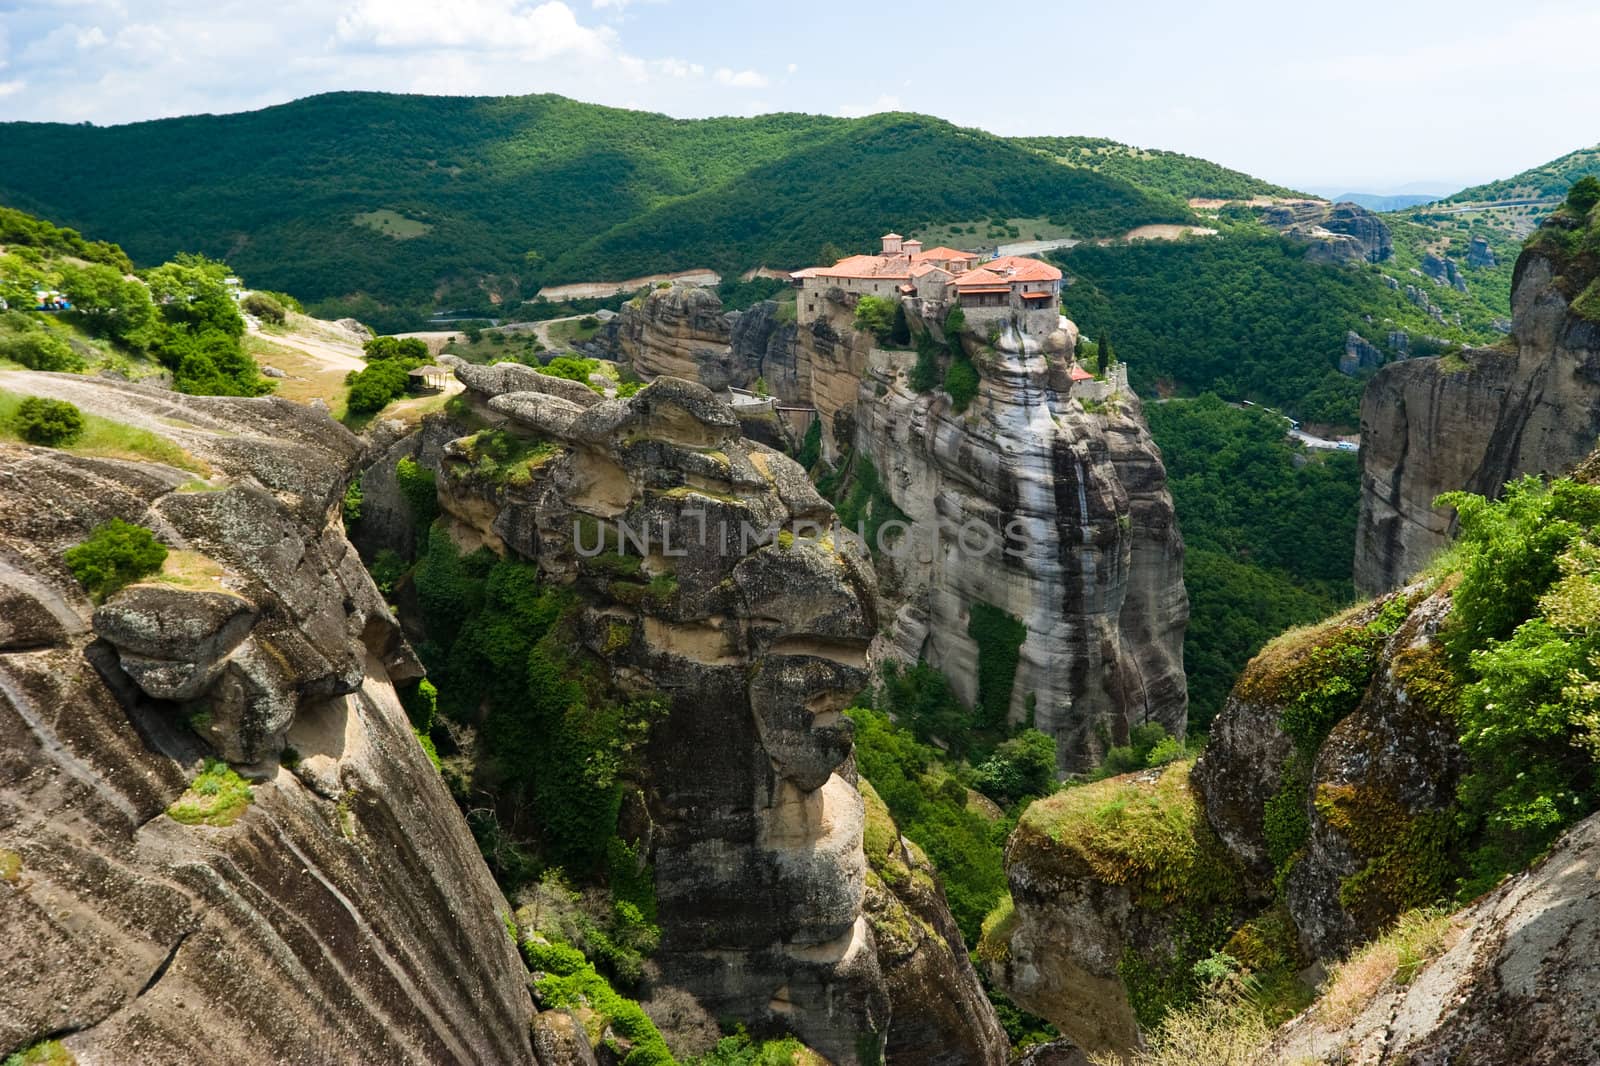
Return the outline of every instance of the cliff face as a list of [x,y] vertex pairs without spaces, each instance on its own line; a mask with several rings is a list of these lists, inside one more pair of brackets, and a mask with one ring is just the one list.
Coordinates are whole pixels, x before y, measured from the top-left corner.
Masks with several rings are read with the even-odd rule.
[[1362,401],[1362,492],[1354,575],[1357,588],[1373,594],[1401,585],[1447,543],[1453,529],[1453,511],[1431,507],[1438,493],[1461,489],[1493,497],[1507,481],[1526,473],[1560,473],[1587,455],[1600,435],[1600,324],[1573,308],[1600,272],[1592,253],[1582,250],[1586,236],[1579,221],[1558,213],[1533,237],[1519,259],[1513,280],[1513,329],[1502,347],[1469,351],[1457,356],[1411,360],[1383,367],[1368,385]]
[[978,395],[965,413],[955,413],[946,398],[915,394],[896,365],[877,362],[860,382],[856,406],[856,447],[872,461],[895,504],[912,520],[901,607],[891,637],[908,660],[923,655],[950,676],[965,701],[976,700],[979,646],[968,630],[974,603],[989,603],[1027,626],[1011,693],[1010,721],[1025,721],[1031,706],[1036,727],[1057,737],[1058,765],[1079,770],[1098,762],[1108,744],[1125,743],[1130,725],[1157,721],[1177,736],[1184,732],[1187,704],[1180,651],[1188,604],[1182,583],[1183,550],[1158,452],[1143,426],[1136,397],[1125,393],[1093,414],[1051,388],[1052,356],[1001,352],[985,361]]
[[[1005,333],[992,354],[968,337],[983,375],[978,396],[966,412],[956,414],[942,393],[917,394],[906,383],[913,355],[875,350],[870,335],[854,332],[847,309],[838,305],[803,329],[778,324],[765,304],[736,317],[727,354],[703,355],[701,365],[737,364],[751,381],[758,374],[788,403],[813,406],[823,424],[823,454],[836,459],[847,446],[872,462],[888,495],[914,526],[904,539],[911,552],[884,565],[894,576],[892,646],[908,660],[923,655],[950,675],[967,701],[976,698],[978,647],[968,632],[972,604],[982,602],[1020,619],[1028,628],[1012,688],[1010,718],[1022,722],[1032,707],[1037,725],[1057,736],[1060,766],[1090,766],[1135,723],[1158,721],[1177,735],[1184,730],[1187,701],[1180,655],[1188,603],[1182,583],[1182,548],[1159,454],[1143,424],[1137,398],[1127,391],[1092,411],[1068,397],[1064,351],[1071,351],[1071,332],[1046,346]],[[664,289],[631,312],[623,349],[643,372],[673,362],[684,344],[649,339],[679,332],[686,297]],[[983,549],[983,531],[1013,551]]]
[[[702,385],[663,377],[628,401],[556,396],[557,380],[507,369],[458,367],[477,409],[562,448],[524,483],[483,487],[456,475],[446,447],[439,500],[467,541],[487,543],[538,563],[541,578],[569,586],[582,598],[581,638],[620,689],[650,688],[666,700],[667,714],[653,725],[644,758],[643,811],[634,829],[653,864],[662,940],[653,991],[685,990],[713,1017],[738,1020],[756,1030],[788,1030],[836,1063],[919,1062],[917,1043],[984,1048],[998,1025],[955,939],[880,947],[873,913],[914,911],[945,934],[953,924],[941,900],[874,896],[863,844],[867,816],[854,776],[851,723],[839,713],[866,682],[866,648],[879,626],[871,564],[847,542],[761,536],[754,531],[827,526],[833,514],[794,461],[741,435],[737,418]],[[649,537],[636,573],[613,565],[624,528]],[[602,537],[615,551],[596,555]],[[965,1061],[1000,1061],[987,1053]]]
[[[0,919],[10,944],[0,956],[0,1051],[58,1038],[83,1062],[287,1061],[533,1063],[525,971],[499,917],[508,910],[455,806],[413,735],[390,681],[416,677],[417,664],[334,517],[359,442],[326,416],[283,401],[197,398],[95,378],[12,373],[4,388],[69,398],[86,411],[152,429],[210,468],[205,478],[157,462],[84,458],[53,450],[0,445],[0,733],[8,738],[0,770]],[[95,610],[62,562],[62,552],[112,516],[151,527],[172,550],[163,575],[128,586]],[[230,825],[188,824],[166,815],[213,751],[233,761],[252,782],[250,802]]]
[[1314,1008],[1282,1029],[1259,1062],[1399,1062],[1429,1065],[1470,1062],[1525,1063],[1535,1066],[1600,1062],[1600,1042],[1592,1022],[1600,1008],[1600,985],[1594,980],[1593,953],[1600,940],[1600,901],[1595,890],[1595,869],[1600,866],[1600,815],[1578,824],[1533,868],[1506,880],[1500,887],[1454,916],[1444,937],[1445,951],[1404,984],[1389,980],[1336,1016]]

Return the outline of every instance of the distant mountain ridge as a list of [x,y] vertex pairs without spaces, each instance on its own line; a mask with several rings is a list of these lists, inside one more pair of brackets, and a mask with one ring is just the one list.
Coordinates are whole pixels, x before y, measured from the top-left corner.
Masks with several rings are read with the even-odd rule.
[[1600,174],[1600,144],[1573,151],[1546,163],[1530,168],[1506,178],[1467,188],[1443,199],[1447,203],[1473,203],[1491,201],[1549,199],[1554,203],[1564,198],[1569,187],[1580,178]]
[[690,120],[581,103],[554,95],[479,98],[336,92],[247,113],[193,116],[110,127],[0,123],[0,201],[90,232],[114,232],[138,262],[158,261],[183,247],[226,258],[260,283],[324,305],[323,310],[507,305],[526,298],[545,283],[624,277],[695,266],[736,273],[760,264],[791,268],[814,261],[824,242],[854,248],[875,240],[884,228],[1031,217],[1078,237],[1115,236],[1139,225],[1194,221],[1180,193],[1228,183],[1244,188],[1267,187],[1245,175],[1171,153],[1101,151],[1118,159],[1068,167],[1042,150],[1044,142],[1010,140],[926,116],[898,113],[850,119],[794,114]]

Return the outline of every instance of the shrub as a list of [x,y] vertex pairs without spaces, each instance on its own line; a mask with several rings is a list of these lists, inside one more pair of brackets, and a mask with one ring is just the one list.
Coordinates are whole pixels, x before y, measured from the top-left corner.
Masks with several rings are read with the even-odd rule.
[[952,306],[945,319],[943,327],[946,343],[954,351],[958,347],[960,336],[966,328],[965,316],[961,306]]
[[796,458],[798,463],[808,471],[817,464],[821,457],[821,443],[822,421],[820,416],[812,418],[803,437],[801,446]]
[[241,305],[245,311],[264,321],[276,324],[283,324],[287,318],[287,308],[273,296],[260,292],[252,292],[242,300]]
[[226,827],[236,821],[252,801],[252,788],[225,762],[215,759],[207,759],[203,770],[190,785],[189,790],[167,809],[167,814],[176,821],[187,825],[202,824],[218,827]]
[[919,393],[927,393],[938,387],[940,380],[940,370],[937,353],[937,347],[929,332],[922,332],[917,339],[917,360],[908,377],[908,383],[913,390]]
[[360,521],[363,497],[361,479],[359,473],[348,485],[343,497],[341,507],[341,514],[344,525],[348,528]]
[[1591,174],[1580,179],[1570,187],[1566,200],[1566,206],[1581,215],[1586,215],[1600,200],[1600,180]]
[[348,387],[347,408],[351,413],[362,414],[379,412],[392,401],[405,393],[409,385],[409,365],[404,360],[384,359],[369,364],[364,370],[350,372],[346,380]]
[[1024,623],[989,604],[978,601],[971,605],[967,631],[978,646],[978,713],[981,724],[991,728],[1003,725],[1007,718],[1021,646],[1028,634]]
[[958,413],[965,411],[977,394],[979,387],[979,376],[975,367],[969,358],[961,353],[952,358],[949,366],[946,370],[943,384],[945,390],[951,397],[953,410]]
[[13,423],[20,437],[30,443],[44,446],[57,447],[72,443],[82,435],[86,421],[77,407],[69,402],[38,397],[29,397],[21,402],[14,416]]
[[156,540],[152,530],[114,518],[94,528],[88,540],[64,552],[64,560],[74,575],[97,603],[123,586],[161,569],[167,555],[167,548]]
[[0,356],[11,360],[35,371],[77,371],[83,368],[83,362],[66,341],[45,330],[32,330],[0,341]]
[[1028,729],[999,745],[993,754],[972,772],[972,785],[1003,807],[1049,793],[1055,781],[1056,749],[1054,738],[1035,729]]
[[418,529],[427,529],[439,514],[439,506],[437,497],[436,476],[433,471],[409,458],[401,458],[396,465],[396,477],[400,493],[406,501]]
[[894,328],[896,311],[899,305],[898,300],[866,294],[859,297],[854,312],[854,325],[857,330],[872,333],[880,341],[886,341]]

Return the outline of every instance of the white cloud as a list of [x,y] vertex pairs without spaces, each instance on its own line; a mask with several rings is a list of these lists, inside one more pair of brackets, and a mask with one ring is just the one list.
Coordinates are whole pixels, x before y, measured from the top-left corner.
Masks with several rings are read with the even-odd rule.
[[570,54],[596,59],[609,57],[615,50],[615,32],[605,27],[594,28],[581,25],[570,7],[558,0],[535,4],[517,0],[359,0],[337,20],[336,37],[340,42],[397,50],[436,50],[444,48],[515,52],[532,62]]
[[787,74],[792,75],[796,73],[799,69],[798,64],[792,62],[787,64],[786,71]]
[[702,64],[688,62],[671,57],[652,61],[651,67],[657,72],[665,76],[679,79],[704,77],[705,69]]
[[768,79],[763,75],[753,70],[734,71],[726,67],[715,70],[714,80],[720,84],[736,88],[765,88],[768,84]]
[[836,112],[840,117],[853,118],[889,111],[902,110],[902,103],[898,96],[887,94],[879,95],[871,104],[845,104],[838,107]]
[[0,82],[0,98],[10,96],[19,92],[27,86],[25,81],[18,79],[11,80]]

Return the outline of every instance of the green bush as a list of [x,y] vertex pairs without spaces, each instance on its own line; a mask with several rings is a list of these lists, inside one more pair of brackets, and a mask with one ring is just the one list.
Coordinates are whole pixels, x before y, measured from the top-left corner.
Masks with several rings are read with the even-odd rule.
[[1570,210],[1579,215],[1586,215],[1600,200],[1600,180],[1592,175],[1581,178],[1572,185],[1568,192],[1565,203]]
[[941,378],[938,356],[938,349],[929,332],[924,331],[917,336],[917,360],[908,377],[908,383],[913,390],[919,393],[929,393],[939,386]]
[[29,331],[0,340],[0,358],[6,358],[35,371],[79,371],[85,365],[68,342],[42,329]]
[[440,509],[437,497],[436,476],[432,470],[407,457],[403,457],[396,464],[396,477],[399,490],[408,505],[417,528],[421,530],[427,529],[439,515]]
[[273,296],[260,292],[252,292],[240,302],[243,309],[261,320],[275,324],[283,324],[287,318],[287,308]]
[[818,416],[812,418],[806,429],[799,452],[796,457],[797,462],[808,471],[814,467],[821,458],[821,445],[822,419]]
[[358,473],[348,485],[343,497],[341,507],[341,515],[343,523],[347,529],[353,526],[360,520],[363,497],[361,478]]
[[943,388],[951,397],[953,410],[958,413],[965,411],[978,393],[980,380],[976,368],[968,357],[962,354],[954,355],[945,372]]
[[978,711],[980,724],[989,728],[999,728],[1006,723],[1022,644],[1028,635],[1025,624],[990,604],[977,601],[970,606],[968,632],[978,646]]
[[363,370],[350,372],[345,380],[348,386],[347,409],[353,414],[368,414],[380,411],[395,399],[405,394],[410,385],[409,370],[413,368],[402,360],[384,359],[370,364]]
[[1035,729],[1028,729],[1001,743],[992,755],[972,771],[971,785],[1002,806],[1007,807],[1049,792],[1055,786],[1056,746],[1053,738]]
[[853,326],[859,331],[872,333],[880,342],[888,340],[895,324],[896,313],[900,302],[894,299],[865,294],[859,297],[854,312]]
[[20,403],[13,418],[14,428],[22,439],[33,444],[52,447],[57,447],[73,443],[82,435],[86,425],[84,417],[77,407],[70,402],[30,396]]
[[114,518],[94,528],[88,540],[64,552],[64,560],[76,579],[83,585],[95,601],[99,602],[123,586],[160,570],[168,553],[167,548],[156,540],[152,530]]

